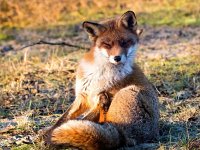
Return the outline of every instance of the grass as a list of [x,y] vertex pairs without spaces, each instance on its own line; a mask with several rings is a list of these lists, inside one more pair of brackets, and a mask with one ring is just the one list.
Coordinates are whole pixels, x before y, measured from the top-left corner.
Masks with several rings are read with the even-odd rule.
[[[173,98],[176,98],[179,91],[187,89],[193,91],[197,90],[200,83],[199,73],[200,69],[199,57],[197,55],[188,57],[187,56],[180,58],[172,58],[166,59],[164,58],[160,60],[154,59],[156,60],[147,61],[149,62],[145,64],[144,68],[146,71],[150,79],[158,89],[159,90],[164,94],[169,95]],[[164,88],[164,89],[161,88],[165,87]]]
[[[0,128],[6,128],[9,123],[13,127],[9,129],[0,136],[0,143],[3,148],[8,147],[14,150],[39,149],[44,149],[44,144],[32,138],[29,144],[24,144],[23,140],[29,136],[37,138],[38,130],[46,126],[53,124],[56,120],[68,107],[74,99],[75,71],[79,60],[85,51],[83,50],[75,50],[64,47],[36,46],[20,51],[0,52],[0,113]],[[172,1],[168,0],[137,1],[133,4],[131,0],[121,1],[106,1],[102,0],[102,2],[92,1],[89,3],[83,2],[78,8],[75,1],[68,0],[68,8],[63,8],[62,13],[57,9],[64,7],[58,2],[54,11],[48,11],[41,9],[45,6],[49,6],[50,0],[40,4],[38,8],[34,1],[27,1],[23,4],[13,0],[13,8],[18,7],[22,8],[18,10],[21,16],[15,15],[16,18],[9,17],[12,20],[2,22],[0,36],[0,45],[9,45],[10,43],[14,46],[21,43],[22,44],[28,40],[34,41],[30,33],[34,33],[43,37],[54,39],[63,39],[67,38],[78,43],[79,39],[73,38],[79,34],[83,41],[87,43],[80,27],[80,22],[87,20],[99,20],[123,13],[127,10],[135,10],[140,25],[160,27],[169,26],[183,31],[182,36],[186,36],[190,32],[185,31],[183,27],[200,25],[200,17],[199,0],[176,0]],[[183,40],[179,36],[173,39],[186,44],[182,46],[178,44],[173,47],[166,46],[163,51],[169,53],[182,53],[182,55],[177,55],[169,57],[144,57],[148,47],[138,52],[137,61],[151,82],[153,83],[159,94],[160,110],[161,114],[160,118],[160,138],[159,149],[194,149],[193,145],[200,143],[200,128],[199,119],[200,113],[199,108],[200,98],[200,75],[199,44],[193,45],[189,43],[193,33]],[[24,32],[28,32],[28,36],[24,36]],[[31,13],[30,17],[26,18],[30,11]],[[169,33],[177,36],[178,34]],[[163,48],[158,46],[157,49]],[[16,137],[15,141],[11,140]],[[3,9],[6,11],[11,9]],[[145,41],[150,42],[149,47],[152,41]],[[151,53],[155,53],[153,49]],[[5,16],[10,13],[6,13]]]
[[[0,89],[1,94],[0,99],[2,110],[2,118],[11,118],[29,113],[30,114],[23,117],[26,119],[18,118],[16,130],[20,133],[33,134],[41,128],[53,123],[58,116],[57,114],[63,113],[74,98],[74,88],[75,70],[78,61],[81,57],[83,53],[81,50],[68,52],[59,51],[59,49],[54,49],[46,51],[40,51],[34,48],[34,51],[22,51],[15,54],[11,54],[0,58],[1,64],[0,78],[1,82]],[[200,66],[198,55],[193,55],[190,57],[159,58],[145,60],[139,57],[137,58],[138,62],[145,72],[150,80],[156,87],[160,94],[161,115],[160,128],[161,136],[160,140],[161,144],[161,148],[180,148],[184,149],[189,146],[189,142],[200,136],[197,134],[199,130],[199,124],[190,120],[195,119],[200,113],[198,108],[198,104],[200,101],[199,97],[195,97],[195,93],[197,93],[200,85],[200,80],[199,76]],[[177,93],[183,90],[187,90],[191,91],[193,96],[182,100],[177,98]],[[24,145],[17,147],[15,145],[13,149],[40,149],[36,146]],[[12,106],[5,114],[6,106]],[[33,131],[27,133],[33,126]]]
[[95,7],[94,9],[83,8],[76,12],[72,12],[71,15],[64,15],[64,16],[61,20],[67,23],[68,24],[73,25],[79,23],[80,21],[87,20],[99,20],[104,19],[105,15],[109,17],[115,16],[117,14],[121,14],[128,10],[134,10],[139,18],[138,21],[140,25],[162,26],[167,26],[165,25],[177,27],[184,26],[196,26],[200,25],[200,16],[199,14],[200,10],[198,6],[196,4],[200,3],[200,1],[192,1],[188,2],[187,0],[177,1],[171,1],[165,0],[163,3],[159,4],[155,2],[141,2],[141,4],[134,3],[129,9],[129,7],[125,8],[120,8],[118,4],[114,10],[110,11],[110,9],[105,7],[106,8],[101,8],[100,11],[96,11]]
[[0,42],[7,41],[13,39],[13,37],[9,35],[2,33],[0,33]]
[[14,150],[33,150],[33,147],[31,145],[27,145],[25,144],[18,147],[14,148],[11,149]]
[[[46,1],[38,5],[37,0],[33,1],[26,1],[25,3],[21,3],[19,0],[13,1],[12,5],[4,0],[3,1],[1,10],[3,15],[0,15],[0,19],[2,23],[0,27],[8,27],[25,28],[29,27],[34,28],[39,28],[43,27],[47,28],[51,26],[63,25],[66,26],[73,26],[85,20],[100,20],[105,18],[105,16],[110,17],[114,16],[117,14],[121,14],[128,10],[132,10],[135,11],[139,19],[139,23],[144,25],[161,26],[159,25],[182,26],[191,26],[189,25],[198,26],[200,23],[200,11],[199,7],[200,3],[200,0],[162,0],[144,1],[146,0],[132,2],[131,0],[116,1],[112,0],[110,1],[102,0],[101,2],[95,1],[77,1],[75,2],[70,0],[66,1],[58,2],[50,1]],[[64,7],[66,3],[67,7]],[[17,15],[12,15],[15,13]]]
[[163,9],[155,12],[149,13],[139,13],[138,15],[140,19],[139,18],[139,23],[143,25],[160,26],[167,26],[165,25],[177,27],[184,26],[190,26],[188,25],[197,26],[200,24],[200,18],[199,16],[195,16],[193,13],[185,11],[185,10],[174,9],[172,10],[167,10]]
[[[51,51],[46,53],[47,52],[41,53],[40,57],[34,56],[36,52],[29,54],[23,53],[17,55],[5,57],[1,57],[1,66],[2,70],[0,71],[1,83],[0,87],[2,95],[0,101],[4,103],[6,102],[9,103],[14,99],[20,103],[21,99],[25,101],[19,109],[24,109],[28,110],[33,108],[44,107],[40,105],[50,105],[48,100],[55,101],[60,98],[61,103],[67,103],[62,100],[70,95],[65,95],[65,87],[68,86],[69,90],[73,86],[75,74],[74,73],[74,69],[76,65],[76,60],[69,60],[69,55],[65,56],[64,58],[56,56],[55,51]],[[49,56],[44,59],[44,55],[49,55]],[[44,104],[39,103],[43,101]],[[26,56],[30,54],[32,56]],[[8,69],[7,66],[11,66]]]

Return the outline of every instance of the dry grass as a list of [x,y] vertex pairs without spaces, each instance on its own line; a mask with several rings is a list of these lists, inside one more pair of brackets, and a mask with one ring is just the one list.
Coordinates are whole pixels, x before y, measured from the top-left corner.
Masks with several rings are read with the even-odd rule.
[[[87,19],[97,20],[117,14],[121,13],[128,9],[135,10],[138,15],[139,23],[145,25],[144,34],[141,41],[141,46],[137,56],[137,61],[149,79],[155,86],[159,94],[160,110],[161,114],[160,125],[160,142],[141,145],[143,148],[148,147],[154,149],[198,149],[200,146],[200,91],[200,45],[199,41],[200,37],[199,31],[200,17],[199,0],[177,0],[173,1],[167,0],[137,1],[133,3],[131,0],[118,1],[91,1],[83,0],[73,1],[69,0],[55,1],[44,0],[42,3],[37,0],[28,1],[10,0],[0,0],[0,19],[2,32],[0,32],[0,121],[0,147],[16,150],[33,149],[47,149],[42,142],[37,142],[38,130],[55,122],[58,117],[65,111],[74,99],[75,70],[78,62],[86,50],[76,50],[66,47],[36,46],[20,51],[2,51],[7,46],[18,47],[28,42],[42,38],[49,39],[64,40],[72,43],[76,42],[88,45],[87,36],[80,27],[80,22]],[[149,25],[157,26],[164,25],[176,26],[176,28],[166,27],[149,27]],[[182,28],[189,25],[198,26],[194,28],[190,27]],[[10,29],[14,27],[24,29]]]
[[145,0],[136,1],[132,2],[132,0],[124,0],[120,1],[110,0],[111,1],[103,0],[100,1],[80,0],[75,1],[71,0],[63,0],[59,1],[53,0],[43,0],[42,2],[39,0],[31,0],[33,1],[26,0],[22,1],[18,0],[0,0],[1,6],[0,12],[0,16],[1,26],[18,27],[39,27],[43,26],[47,27],[57,25],[73,25],[86,20],[90,19],[95,20],[104,18],[104,16],[110,17],[128,10],[134,10],[139,16],[139,22],[143,24],[154,25],[176,25],[199,25],[200,21],[200,10],[199,6],[200,4],[200,0],[176,0],[172,1],[168,0],[153,0],[149,1]]
[[[75,70],[77,63],[84,51],[74,51],[66,53],[53,48],[48,47],[49,50],[43,51],[35,49],[31,51],[23,51],[16,54],[12,52],[8,55],[1,57],[1,69],[0,76],[2,81],[0,90],[1,94],[0,98],[2,110],[1,111],[2,118],[14,118],[13,122],[18,123],[14,130],[23,135],[30,135],[34,137],[35,132],[43,127],[53,123],[56,119],[68,106],[74,98],[74,88]],[[200,115],[199,106],[200,100],[199,96],[200,80],[199,74],[200,68],[199,57],[195,54],[188,57],[179,56],[172,58],[159,57],[144,59],[144,55],[140,55],[144,52],[140,52],[138,52],[138,61],[150,80],[153,82],[160,94],[161,117],[160,124],[160,149],[178,149],[176,148],[187,149],[194,140],[200,137],[199,132]],[[42,144],[35,143],[31,148],[36,149],[40,149],[41,145],[44,148]],[[23,145],[17,148],[19,149],[30,148],[30,145]],[[181,91],[183,91],[183,98],[177,96]],[[28,131],[33,127],[33,131],[29,132]],[[16,136],[14,131],[12,136]],[[22,116],[27,113],[29,115]]]

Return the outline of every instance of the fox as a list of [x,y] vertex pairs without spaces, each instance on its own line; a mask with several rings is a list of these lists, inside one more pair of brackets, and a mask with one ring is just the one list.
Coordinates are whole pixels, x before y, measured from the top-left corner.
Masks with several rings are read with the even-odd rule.
[[139,39],[143,30],[138,28],[136,16],[133,11],[127,11],[123,15],[98,22],[85,21],[82,25],[83,28],[88,34],[91,41],[91,47],[89,51],[85,53],[78,66],[76,76],[76,82],[75,93],[76,97],[74,101],[65,113],[60,117],[56,123],[45,132],[45,137],[44,139],[46,143],[57,146],[61,145],[70,146],[85,150],[102,150],[117,149],[123,147],[129,147],[139,143],[157,141],[159,137],[159,115],[158,97],[156,91],[153,86],[136,63],[135,58],[139,43]]

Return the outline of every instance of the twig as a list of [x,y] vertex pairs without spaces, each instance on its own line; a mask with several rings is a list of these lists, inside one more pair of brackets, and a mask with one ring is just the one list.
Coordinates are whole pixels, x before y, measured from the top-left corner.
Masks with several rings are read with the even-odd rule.
[[84,46],[70,44],[66,42],[61,41],[63,42],[52,42],[41,40],[38,41],[33,43],[32,43],[28,45],[26,45],[16,50],[21,50],[26,48],[29,47],[42,44],[51,45],[56,45],[67,46],[80,49],[84,49],[89,50],[89,48],[87,47],[82,47]]

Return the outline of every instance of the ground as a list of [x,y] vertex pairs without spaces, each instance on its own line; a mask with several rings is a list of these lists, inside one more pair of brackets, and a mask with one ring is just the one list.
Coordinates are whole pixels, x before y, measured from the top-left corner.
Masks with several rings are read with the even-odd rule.
[[[77,65],[81,57],[87,50],[90,44],[88,37],[81,27],[82,17],[95,20],[101,19],[115,14],[119,14],[130,7],[132,8],[131,3],[127,0],[127,5],[122,5],[119,1],[116,9],[110,4],[100,11],[95,12],[96,7],[92,9],[83,8],[75,11],[71,11],[70,15],[65,15],[63,19],[58,19],[57,25],[53,24],[46,26],[37,23],[38,19],[33,22],[33,18],[40,14],[47,14],[47,20],[57,16],[47,12],[33,13],[34,17],[26,19],[21,16],[4,22],[3,26],[0,25],[0,130],[0,149],[24,150],[35,149],[48,149],[42,142],[38,141],[38,131],[41,129],[54,123],[68,107],[74,99],[75,73]],[[153,84],[159,96],[160,112],[160,138],[158,143],[154,143],[138,145],[134,148],[141,149],[157,149],[161,150],[166,149],[200,149],[200,20],[198,2],[194,0],[171,1],[165,0],[161,1],[157,0],[153,0],[153,5],[149,5],[150,2],[144,0],[135,4],[139,23],[139,28],[143,28],[144,30],[140,40],[140,46],[137,52],[136,62],[138,63],[148,78]],[[86,48],[80,49],[64,46],[37,45],[20,50],[20,47],[39,40],[43,39],[54,42],[62,41],[81,46]],[[27,4],[26,9],[30,1],[26,1]],[[140,2],[142,2],[142,6],[140,9]],[[63,6],[58,4],[57,8]],[[14,5],[15,0],[12,7],[18,7]],[[97,7],[101,7],[100,2]],[[40,5],[36,2],[36,6]],[[69,9],[77,9],[73,7]],[[0,22],[2,19],[0,14]],[[23,12],[18,13],[23,15]]]
[[[0,75],[1,81],[0,90],[1,94],[0,98],[1,108],[1,125],[0,123],[1,130],[0,143],[2,147],[22,147],[26,144],[32,144],[27,147],[37,148],[43,145],[33,143],[37,137],[37,131],[45,126],[52,124],[67,108],[74,98],[74,83],[76,66],[78,61],[86,50],[80,49],[74,49],[69,47],[51,46],[45,46],[43,45],[30,47],[20,51],[10,50],[4,50],[10,45],[18,47],[24,43],[27,36],[32,37],[30,40],[34,41],[33,35],[36,34],[29,31],[21,30],[16,32],[21,35],[5,44],[1,49],[1,70]],[[200,142],[199,140],[200,136],[199,132],[200,128],[200,62],[199,58],[200,54],[200,38],[199,27],[193,28],[189,27],[185,28],[161,27],[144,27],[144,32],[140,41],[140,46],[137,53],[137,61],[157,90],[159,95],[161,117],[160,122],[160,148],[170,147],[175,149],[178,147],[183,149]],[[79,34],[70,38],[62,39],[66,41],[89,47],[89,42],[86,35],[81,28],[76,27]],[[41,35],[35,35],[36,40]],[[61,40],[56,38],[54,40]]]

